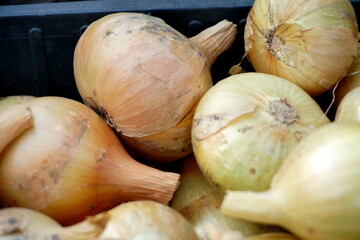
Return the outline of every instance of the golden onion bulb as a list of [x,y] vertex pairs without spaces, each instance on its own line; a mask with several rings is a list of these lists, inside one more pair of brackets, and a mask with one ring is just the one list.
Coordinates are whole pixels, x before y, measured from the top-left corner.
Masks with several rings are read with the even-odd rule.
[[360,124],[354,123],[333,122],[321,127],[304,139],[290,151],[273,180],[270,189],[262,192],[242,191],[228,191],[225,196],[220,209],[226,215],[246,220],[283,226],[296,235],[303,239],[312,240],[360,240],[360,150],[359,146],[360,138]]
[[[112,130],[99,115],[83,104],[73,100],[60,97],[38,97],[26,103],[11,107],[0,116],[7,121],[0,121],[0,129],[3,127],[12,131],[3,124],[26,115],[30,112],[31,122],[30,127],[8,143],[0,154],[0,207],[24,207],[43,212],[65,226],[80,221],[86,217],[111,208],[122,202],[133,200],[145,199],[157,201],[165,204],[170,201],[178,184],[179,174],[161,171],[142,164],[133,159],[125,150]],[[17,114],[9,115],[9,111],[19,110]]]
[[[92,23],[86,30],[77,43],[74,55],[74,73],[77,87],[84,102],[102,115],[106,120],[125,140],[129,147],[134,149],[144,158],[160,161],[171,161],[185,156],[191,152],[191,138],[190,134],[191,122],[184,119],[193,117],[193,109],[202,96],[212,85],[210,68],[217,56],[230,47],[235,39],[236,25],[226,20],[206,29],[195,37],[189,39],[159,18],[141,13],[114,13],[101,18]],[[178,131],[177,124],[184,125],[185,131]]]
[[222,189],[262,191],[269,187],[271,180],[287,154],[302,138],[318,127],[329,122],[318,104],[304,91],[299,87],[291,82],[276,76],[260,73],[243,73],[229,77],[220,81],[206,93],[197,106],[193,120],[192,135],[193,150],[199,167],[209,181]]
[[351,121],[360,123],[360,86],[351,90],[344,96],[340,102],[335,114],[335,121]]
[[[357,56],[353,62],[347,74],[339,83],[335,91],[335,103],[338,107],[338,105],[344,96],[350,91],[355,88],[360,86],[360,40],[358,43]],[[360,39],[360,32],[359,34],[359,41]]]
[[245,50],[250,61],[256,71],[276,75],[294,82],[312,96],[319,95],[329,90],[341,79],[345,76],[356,55],[358,32],[356,16],[350,0],[294,0],[290,1],[278,0],[256,0],[248,14],[244,37],[245,41]]

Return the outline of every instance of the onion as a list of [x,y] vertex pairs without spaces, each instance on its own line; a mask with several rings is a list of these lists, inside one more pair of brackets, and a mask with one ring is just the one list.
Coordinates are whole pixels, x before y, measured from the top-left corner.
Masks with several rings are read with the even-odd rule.
[[334,87],[337,82],[345,76],[356,55],[358,28],[354,10],[349,0],[315,0],[311,1],[301,0],[284,1],[280,0],[256,0],[248,15],[244,36],[246,53],[256,71],[276,75],[294,82],[312,96],[319,95]]
[[[4,207],[18,206],[33,209],[48,215],[63,225],[68,225],[82,220],[85,216],[90,215],[106,210],[125,201],[141,199],[149,199],[164,203],[168,203],[172,197],[178,183],[179,174],[161,171],[139,163],[129,156],[109,126],[93,111],[81,103],[69,99],[58,97],[39,97],[24,104],[31,110],[34,121],[34,126],[26,131],[7,145],[0,155],[0,204]],[[11,115],[3,114],[11,119]],[[16,107],[23,107],[22,103]]]
[[348,123],[334,122],[321,127],[301,141],[287,156],[272,182],[270,189],[262,192],[240,191],[227,191],[220,209],[225,215],[240,218],[246,220],[283,226],[301,238],[309,240],[360,240],[360,149],[358,145],[360,141],[360,123]]
[[357,56],[353,62],[347,74],[339,83],[335,91],[335,103],[337,107],[338,105],[344,96],[350,91],[355,88],[360,86],[360,32],[359,35],[359,39],[357,51]]
[[197,239],[196,234],[191,224],[178,212],[166,205],[148,200],[138,200],[124,203],[105,212],[100,213],[94,216],[89,217],[82,222],[68,227],[65,229],[67,234],[72,233],[72,235],[87,236],[88,238],[81,238],[84,239],[89,239],[90,235],[93,238],[101,240],[119,239],[154,240],[166,240],[179,239],[188,240]]
[[[230,47],[235,39],[236,31],[236,25],[224,20],[205,30],[195,37],[188,39],[159,18],[139,13],[114,13],[97,20],[90,25],[79,40],[76,46],[74,56],[74,73],[77,87],[81,96],[86,104],[99,112],[114,129],[124,138],[127,145],[143,157],[151,160],[162,161],[170,161],[182,158],[191,152],[191,121],[186,120],[193,117],[192,111],[202,96],[212,85],[210,68],[217,56]],[[177,125],[183,125],[181,131]]]
[[[0,209],[0,239],[13,239],[8,236],[14,236],[13,240],[14,239],[23,239],[21,238],[14,238],[20,235],[29,237],[25,239],[59,239],[54,237],[58,231],[62,229],[61,225],[49,217],[45,215],[34,210],[23,208],[19,208],[15,207],[13,208],[6,208]],[[5,238],[6,235],[10,238]]]
[[309,95],[296,85],[289,81],[272,75],[260,73],[244,73],[242,74],[234,75],[220,81],[205,94],[196,108],[192,130],[192,136],[193,150],[198,164],[201,170],[210,182],[222,189],[262,191],[269,187],[271,180],[287,154],[302,138],[318,127],[329,122],[320,107]]
[[203,175],[197,165],[194,155],[191,154],[183,160],[180,172],[181,176],[180,184],[171,202],[171,207],[181,213],[194,227],[199,239],[216,239],[215,235],[224,233],[244,237],[269,231],[273,231],[275,227],[256,224],[238,219],[224,216],[220,211],[219,207],[222,201],[224,193],[218,190],[211,185],[210,184]]
[[356,87],[351,90],[342,98],[336,111],[335,117],[335,121],[351,121],[360,123],[360,84],[359,87]]

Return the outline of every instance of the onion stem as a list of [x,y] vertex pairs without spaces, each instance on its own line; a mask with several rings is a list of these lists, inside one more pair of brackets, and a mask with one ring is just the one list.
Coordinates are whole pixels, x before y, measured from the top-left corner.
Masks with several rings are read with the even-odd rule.
[[265,223],[275,225],[279,225],[281,220],[282,222],[284,217],[281,213],[281,200],[270,190],[262,192],[242,191],[230,191],[228,190],[225,195],[224,199],[220,207],[221,212],[226,215],[232,217],[236,217],[240,216],[246,220],[252,221],[260,223]]

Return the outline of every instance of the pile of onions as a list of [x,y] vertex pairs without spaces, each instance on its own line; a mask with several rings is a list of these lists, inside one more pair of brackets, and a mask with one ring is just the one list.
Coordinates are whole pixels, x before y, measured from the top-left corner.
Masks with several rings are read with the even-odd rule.
[[77,88],[84,102],[103,116],[110,126],[114,128],[124,140],[130,149],[145,158],[158,161],[170,161],[182,158],[191,152],[191,124],[195,106],[203,95],[212,85],[210,67],[218,56],[232,45],[237,32],[236,25],[228,21],[224,20],[189,39],[167,24],[159,18],[141,13],[114,13],[101,18],[90,24],[76,45],[74,56],[74,72]]
[[227,191],[220,209],[225,215],[256,222],[280,225],[286,228],[301,238],[309,240],[318,240],[322,239],[333,240],[360,240],[360,150],[359,146],[360,138],[360,124],[356,123],[332,122],[321,127],[301,141],[288,155],[273,180],[269,190],[261,192],[243,191]]
[[360,32],[359,34],[359,39],[357,51],[357,56],[353,62],[347,74],[339,83],[336,89],[335,94],[335,104],[338,106],[343,97],[350,91],[356,87],[360,87]]
[[290,150],[305,136],[318,127],[329,122],[318,104],[301,88],[289,81],[272,75],[260,73],[244,73],[234,75],[220,81],[206,93],[199,103],[196,109],[192,129],[192,136],[193,150],[198,164],[201,170],[210,182],[222,189],[262,191],[268,188],[272,178],[280,166],[283,160]]
[[285,1],[281,0],[255,0],[247,18],[244,37],[245,41],[245,50],[250,61],[256,71],[276,75],[294,82],[312,96],[319,95],[329,90],[341,79],[346,75],[356,55],[358,35],[358,29],[355,12],[350,0],[314,0],[310,1],[300,0]]
[[218,239],[214,236],[231,233],[233,236],[235,234],[241,238],[266,232],[270,231],[274,231],[278,228],[271,226],[262,225],[225,216],[220,212],[219,207],[223,199],[224,193],[220,191],[210,184],[204,176],[198,167],[195,158],[193,154],[192,154],[183,159],[180,172],[181,178],[179,187],[177,189],[171,202],[171,207],[179,212],[193,225],[196,232],[200,239],[206,240],[209,239]]
[[360,86],[356,87],[348,92],[342,99],[339,104],[338,108],[336,109],[335,120],[336,121],[349,121],[356,122],[360,123]]
[[48,215],[64,225],[68,225],[83,220],[85,216],[94,214],[109,209],[124,201],[144,199],[154,200],[164,204],[170,201],[178,184],[179,174],[161,171],[142,164],[130,157],[111,128],[93,111],[80,102],[60,97],[39,97],[25,103],[12,107],[0,115],[0,126],[1,130],[0,143],[4,142],[4,147],[0,155],[0,206],[5,207],[18,206],[36,210]]

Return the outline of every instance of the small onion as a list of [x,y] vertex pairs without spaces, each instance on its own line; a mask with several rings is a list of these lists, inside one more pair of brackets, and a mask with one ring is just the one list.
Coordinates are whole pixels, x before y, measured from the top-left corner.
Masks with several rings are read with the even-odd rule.
[[349,91],[342,99],[336,111],[335,117],[335,121],[351,121],[360,123],[360,84],[359,87],[357,87]]
[[194,227],[200,239],[214,239],[214,235],[221,234],[223,233],[245,237],[261,233],[275,230],[276,228],[271,226],[267,226],[245,221],[238,219],[225,216],[220,212],[219,207],[222,201],[224,193],[219,191],[210,184],[204,176],[197,165],[194,155],[192,154],[183,159],[183,160],[180,172],[181,176],[180,184],[171,202],[171,207],[181,213]]
[[[129,148],[133,149],[144,158],[159,161],[169,161],[182,158],[191,152],[191,121],[185,120],[193,117],[193,110],[202,96],[212,85],[212,81],[210,69],[211,65],[222,52],[229,48],[235,39],[236,31],[236,25],[226,20],[206,29],[196,36],[190,39],[186,37],[157,17],[139,13],[114,13],[101,18],[92,23],[80,38],[76,46],[74,56],[74,73],[77,87],[81,96],[86,104],[101,114],[106,120],[124,139]],[[182,125],[180,132],[178,125]]]
[[[11,108],[0,116],[12,120],[13,116],[5,113],[16,108],[30,109],[33,120],[33,127],[26,130],[6,146],[0,154],[0,204],[4,207],[16,206],[29,208],[45,213],[65,226],[82,220],[85,216],[95,214],[117,205],[122,202],[131,200],[144,199],[154,200],[163,203],[169,203],[178,184],[179,174],[161,171],[142,164],[136,161],[127,153],[110,127],[93,111],[80,102],[60,97],[39,97],[25,103]],[[0,126],[4,126],[2,120]]]
[[245,28],[245,50],[250,61],[256,71],[280,76],[297,84],[312,96],[319,95],[334,87],[336,83],[346,75],[356,55],[358,32],[357,22],[355,12],[349,0],[294,0],[290,1],[278,0],[255,0],[252,8],[249,12]]
[[287,154],[302,138],[318,127],[329,122],[318,104],[301,88],[289,81],[272,75],[260,73],[244,73],[234,75],[220,81],[205,94],[196,108],[192,130],[192,136],[193,150],[199,167],[209,181],[222,189],[262,191],[269,187],[271,180]]
[[[131,239],[136,240],[194,240],[198,239],[196,234],[191,224],[179,213],[167,205],[148,200],[137,200],[124,203],[109,210],[87,218],[87,219],[80,223],[67,227],[65,232],[74,234],[78,233],[79,236],[92,236],[93,239],[103,240],[110,240],[114,239],[125,240]],[[91,239],[91,238],[80,238],[83,239]]]
[[357,52],[357,56],[353,62],[347,74],[339,83],[335,91],[335,103],[337,107],[338,105],[344,96],[350,91],[355,88],[360,86],[360,32],[359,35],[359,39]]
[[360,240],[360,150],[359,146],[360,138],[360,124],[356,123],[333,122],[321,127],[301,141],[287,156],[272,182],[270,189],[262,192],[240,191],[228,191],[225,196],[220,209],[225,215],[256,222],[280,225],[301,238],[309,240]]
[[22,104],[18,106],[16,104],[10,108],[7,104],[2,107],[3,112],[0,112],[0,154],[7,145],[26,130],[33,126],[33,118],[29,106]]

